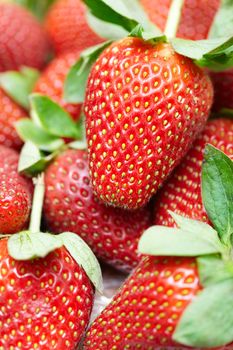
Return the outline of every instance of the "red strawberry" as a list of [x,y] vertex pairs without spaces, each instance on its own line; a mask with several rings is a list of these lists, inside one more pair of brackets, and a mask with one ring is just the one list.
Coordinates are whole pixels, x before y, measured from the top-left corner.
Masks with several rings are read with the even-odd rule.
[[0,144],[19,150],[23,143],[19,137],[15,129],[14,124],[19,120],[27,115],[27,112],[15,102],[0,88],[0,140]]
[[137,208],[143,206],[157,190],[187,151],[197,135],[204,127],[212,102],[212,86],[208,77],[189,59],[174,52],[169,44],[160,43],[154,45],[137,38],[127,38],[112,45],[103,52],[93,67],[89,77],[86,93],[85,108],[87,136],[89,152],[91,177],[95,194],[104,201],[112,205],[128,208]]
[[13,349],[64,350],[74,350],[78,344],[87,325],[88,324],[93,302],[93,288],[85,272],[73,259],[64,247],[51,253],[45,259],[35,259],[31,261],[17,261],[12,259],[9,255],[7,249],[7,240],[3,238],[0,242],[0,289],[1,293],[0,304],[0,349],[8,350]]
[[78,50],[81,51],[88,47],[95,45],[103,41],[99,36],[96,35],[88,25],[86,17],[86,9],[84,5],[81,0],[58,0],[51,8],[48,14],[46,22],[46,27],[51,39],[52,43],[57,54],[60,54],[66,52],[70,52]]
[[22,176],[18,174],[17,170],[17,166],[19,157],[17,153],[13,150],[7,148],[3,146],[0,146],[0,152],[1,156],[0,163],[0,234],[8,234],[15,233],[25,228],[25,227],[28,222],[31,208],[32,196],[32,185],[30,180],[26,179]]
[[[206,39],[215,15],[220,5],[220,0],[185,0],[182,11],[180,24],[178,29],[177,36],[178,37],[195,40]],[[140,1],[152,22],[153,22],[162,30],[164,30],[166,23],[169,9],[171,4],[171,0],[140,0]]]
[[214,87],[214,99],[213,110],[215,111],[219,111],[223,108],[228,108],[233,109],[233,97],[232,99],[233,93],[233,70],[230,70],[222,72],[215,73],[217,72],[212,72],[211,75]]
[[154,222],[156,225],[175,226],[174,221],[167,211],[170,210],[180,215],[203,221],[208,221],[208,218],[202,202],[201,191],[201,167],[206,143],[210,143],[224,152],[233,158],[233,120],[222,118],[220,119],[212,120],[208,121],[203,133],[198,138],[179,166],[174,172],[156,198],[154,209]]
[[71,52],[59,57],[54,59],[46,68],[40,77],[33,91],[46,95],[52,99],[65,109],[72,115],[75,120],[80,117],[81,109],[81,104],[70,104],[65,102],[63,98],[63,87],[66,76],[71,66],[76,62],[79,57],[79,53]]
[[123,270],[130,270],[138,263],[137,246],[138,240],[144,230],[150,226],[151,221],[149,207],[133,212],[134,213],[108,207],[98,201],[93,195],[90,183],[87,158],[87,152],[79,150],[67,150],[57,157],[57,158],[47,169],[45,175],[46,193],[44,209],[44,215],[49,229],[56,233],[64,231],[71,231],[76,233],[82,237],[89,245],[98,257],[114,266]]
[[37,68],[41,68],[45,61],[48,51],[48,43],[46,35],[41,26],[33,16],[32,14],[22,7],[15,4],[5,3],[0,3],[0,16],[1,20],[0,25],[0,71],[4,71],[12,69],[16,69],[23,65]]
[[185,259],[146,257],[141,262],[134,272],[125,283],[121,289],[110,304],[94,322],[88,332],[84,347],[85,350],[105,350],[114,349],[121,350],[128,349],[133,350],[137,349],[144,350],[158,350],[162,349],[177,350],[188,349],[185,347],[179,346],[172,341],[171,337],[182,313],[190,302],[200,289],[198,274],[195,261],[194,259]]

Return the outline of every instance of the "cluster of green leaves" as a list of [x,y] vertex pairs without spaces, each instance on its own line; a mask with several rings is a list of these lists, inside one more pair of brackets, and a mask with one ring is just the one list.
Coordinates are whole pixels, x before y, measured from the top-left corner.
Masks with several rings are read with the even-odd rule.
[[64,139],[83,140],[82,120],[78,123],[74,122],[68,113],[57,104],[47,97],[39,94],[33,94],[30,96],[31,110],[31,119],[25,118],[16,123],[16,129],[20,136],[25,142],[21,154],[19,164],[19,171],[25,171],[34,174],[44,170],[48,162],[50,162],[65,145]]
[[222,152],[211,145],[206,145],[205,158],[202,169],[202,191],[203,203],[214,228],[205,223],[185,218],[170,212],[177,225],[176,229],[158,226],[153,226],[145,232],[139,242],[139,251],[144,254],[163,256],[186,256],[197,257],[200,282],[204,288],[187,308],[182,316],[174,334],[174,340],[185,345],[195,347],[215,347],[227,344],[233,341],[233,300],[232,296],[233,290],[233,178],[233,161]]
[[[209,39],[196,41],[177,38],[167,38],[165,34],[157,27],[151,23],[139,2],[134,0],[83,0],[87,6],[89,11],[87,18],[91,27],[101,36],[109,40],[105,43],[92,48],[84,52],[78,62],[71,69],[65,84],[65,99],[70,102],[79,103],[83,101],[85,93],[86,82],[93,63],[105,48],[114,40],[120,39],[128,35],[143,38],[141,39],[155,43],[159,41],[166,42],[170,42],[175,51],[194,60],[199,65],[203,67],[207,67],[213,70],[221,70],[229,68],[233,66],[233,0],[223,0],[212,27],[210,33]],[[227,25],[224,24],[227,20]]]

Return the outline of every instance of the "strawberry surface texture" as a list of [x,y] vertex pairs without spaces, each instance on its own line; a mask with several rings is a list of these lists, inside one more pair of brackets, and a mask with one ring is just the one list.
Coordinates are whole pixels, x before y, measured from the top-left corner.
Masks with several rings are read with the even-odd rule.
[[202,131],[207,120],[212,103],[212,86],[208,76],[189,59],[174,52],[170,45],[161,43],[152,45],[137,38],[127,38],[112,45],[104,51],[95,64],[92,69],[86,91],[85,105],[86,127],[89,155],[90,171],[94,193],[102,200],[111,205],[133,209],[140,207],[146,204],[185,154],[198,134]]
[[156,198],[154,206],[154,223],[157,225],[174,226],[174,221],[169,214],[168,209],[178,214],[184,216],[209,223],[208,217],[202,202],[201,189],[201,168],[204,154],[204,150],[207,143],[211,144],[225,153],[233,159],[233,122],[231,119],[223,118],[213,120],[209,120],[203,132],[194,143],[192,147],[183,160],[179,167],[175,169],[175,170]]
[[28,11],[22,7],[15,4],[7,3],[0,3],[0,16],[1,20],[0,25],[0,72],[12,69],[17,69],[23,66],[28,66],[36,68],[42,68],[45,62],[48,52],[49,46],[47,37],[42,25],[37,22],[36,18]]
[[134,212],[131,212],[106,206],[97,199],[93,194],[90,182],[88,167],[87,152],[83,150],[67,150],[57,157],[57,159],[46,169],[45,178],[46,192],[44,210],[44,215],[48,228],[53,232],[71,231],[76,233],[84,239],[100,259],[123,271],[129,271],[138,264],[139,258],[137,251],[138,240],[145,229],[151,225],[151,212],[149,206]]

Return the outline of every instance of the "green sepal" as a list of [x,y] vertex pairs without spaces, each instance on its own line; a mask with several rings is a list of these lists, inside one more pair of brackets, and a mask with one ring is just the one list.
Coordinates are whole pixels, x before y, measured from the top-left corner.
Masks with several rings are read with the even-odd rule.
[[43,258],[47,256],[51,252],[58,248],[62,247],[63,243],[62,239],[58,236],[53,235],[48,233],[39,232],[35,233],[28,231],[24,231],[13,235],[9,238],[7,243],[8,245],[8,250],[9,254],[13,259],[18,260],[29,260],[37,258]]
[[63,244],[77,263],[83,268],[89,278],[92,282],[98,292],[102,293],[103,289],[103,283],[100,265],[97,259],[92,251],[89,247],[78,235],[71,232],[66,232],[59,235],[59,238],[62,240]]
[[32,109],[32,113],[31,115],[34,122],[51,135],[58,137],[62,137],[78,139],[82,138],[82,131],[78,125],[74,122],[69,114],[62,108],[56,103],[46,96],[38,94],[31,94],[30,99]]
[[[114,24],[120,26],[125,29],[128,33],[132,31],[139,23],[147,30],[152,30],[152,28],[157,31],[158,35],[161,35],[161,31],[153,24],[150,21],[147,15],[138,1],[132,0],[126,0],[128,1],[120,0],[83,0],[88,7],[91,14],[101,20],[108,23]],[[109,29],[106,25],[106,31]]]
[[227,108],[223,108],[218,112],[218,116],[224,116],[228,117],[233,118],[233,109]]
[[217,231],[221,240],[226,246],[231,247],[232,243],[233,225],[233,162],[227,155],[213,146],[208,144],[205,149],[204,161],[202,167],[202,199],[209,218]]
[[208,35],[209,38],[225,37],[233,35],[233,1],[231,0],[221,0],[221,4],[212,24],[211,28]]
[[224,280],[233,279],[233,263],[229,260],[224,260],[218,255],[212,255],[210,256],[206,256],[198,257],[197,259],[198,267],[198,271],[201,284],[203,287],[207,287],[214,284],[224,281]]
[[173,339],[180,344],[193,347],[208,348],[213,348],[233,342],[233,280],[227,280],[210,286],[201,291],[193,300],[184,311],[173,335]]
[[86,141],[75,141],[73,142],[72,142],[68,144],[69,148],[79,150],[83,150],[87,149],[87,145]]
[[44,154],[35,144],[30,141],[27,141],[22,148],[20,155],[18,166],[18,171],[20,172],[24,172],[31,175],[35,175],[43,171],[56,155],[57,153],[55,152],[48,155]]
[[147,31],[146,32],[141,24],[139,24],[130,32],[129,36],[134,37],[140,38],[146,41],[150,41],[153,44],[160,42],[167,42],[167,40],[166,36],[161,33],[159,33],[155,30]]
[[0,87],[17,103],[25,109],[29,109],[29,100],[28,98],[33,89],[36,82],[39,76],[39,72],[35,69],[24,67],[19,71],[8,71],[0,74]]
[[30,11],[41,21],[42,21],[48,11],[50,7],[54,2],[56,0],[14,0],[14,2],[25,7]]
[[15,125],[17,131],[19,135],[24,142],[29,141],[30,141],[36,145],[40,150],[44,151],[51,152],[55,151],[60,148],[64,145],[64,140],[60,138],[51,135],[40,127],[36,125],[33,121],[27,118],[23,118],[18,121]]
[[111,43],[111,41],[108,41],[92,47],[82,52],[80,58],[71,68],[66,78],[64,86],[64,100],[71,103],[83,103],[85,96],[85,90],[88,77],[92,66],[95,62],[104,49],[108,47]]
[[213,254],[222,252],[222,247],[218,237],[217,232],[209,231],[202,232],[202,228],[198,229],[198,226],[195,231],[164,227],[165,226],[152,226],[144,232],[139,241],[138,247],[138,251],[143,254],[158,256],[187,256],[195,257],[205,255]]
[[171,43],[175,51],[180,54],[195,60],[196,63],[201,66],[210,68],[211,69],[220,70],[229,68],[233,66],[233,37],[223,37],[225,38],[220,38],[201,40],[196,41],[178,38],[171,39]]

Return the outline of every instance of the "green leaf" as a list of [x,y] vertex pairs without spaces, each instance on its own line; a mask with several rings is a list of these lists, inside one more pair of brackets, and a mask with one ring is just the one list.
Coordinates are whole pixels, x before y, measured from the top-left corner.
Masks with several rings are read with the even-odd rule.
[[223,37],[232,36],[233,34],[233,1],[231,0],[221,0],[221,5],[215,17],[210,30],[208,37],[211,38]]
[[29,141],[30,141],[36,145],[40,150],[45,151],[51,152],[55,151],[61,147],[63,144],[64,146],[64,141],[60,138],[55,137],[51,135],[50,134],[39,127],[31,120],[27,118],[23,119],[22,119],[15,124],[16,128],[17,131],[19,135],[24,142]]
[[219,71],[233,67],[233,37],[231,37],[219,46],[211,51],[204,55],[202,59],[200,59],[197,63],[202,66],[207,67],[213,70],[221,70]]
[[31,175],[34,175],[39,173],[43,171],[51,160],[53,159],[56,154],[57,153],[53,153],[47,156],[45,156],[35,144],[30,141],[27,141],[22,148],[20,155],[18,167],[18,171],[21,172],[25,172]]
[[218,114],[220,116],[225,116],[233,118],[233,109],[227,108],[223,108],[223,110],[222,108]]
[[87,15],[86,16],[88,24],[92,29],[95,32],[101,37],[106,39],[115,41],[125,37],[128,35],[128,31],[125,30],[125,29],[118,25],[110,23],[107,23],[94,16],[88,11]]
[[202,286],[206,287],[223,281],[229,279],[233,279],[233,263],[230,261],[225,261],[219,256],[212,255],[210,256],[205,256],[197,258],[198,266],[198,270],[201,283]]
[[165,227],[163,226],[152,226],[144,232],[142,236],[139,241],[138,249],[140,253],[149,255],[162,256],[190,256],[194,257],[204,255],[218,253],[222,250],[220,242],[216,232],[212,233],[208,232],[204,234],[201,230],[191,231]]
[[81,137],[81,133],[80,129],[67,112],[54,102],[46,96],[38,94],[33,94],[30,96],[30,100],[33,112],[32,117],[35,122],[48,133],[51,135],[59,137],[63,137],[79,139]]
[[56,249],[62,247],[63,243],[59,236],[54,235],[47,233],[40,232],[36,233],[32,233],[29,231],[25,231],[12,235],[8,240],[8,250],[9,254],[13,259],[18,260],[28,260],[36,258],[43,258]]
[[20,72],[14,71],[8,71],[0,74],[0,85],[2,88],[13,100],[26,109],[29,109],[29,101],[28,96],[32,91],[35,84],[39,76],[39,72],[33,68],[23,67]]
[[44,16],[45,16],[48,10],[55,0],[14,0],[14,2],[19,4],[25,7],[33,13],[39,20],[43,20]]
[[76,141],[72,142],[68,144],[71,149],[83,150],[87,149],[87,145],[86,141]]
[[231,237],[233,233],[233,163],[231,159],[221,151],[210,145],[207,145],[205,149],[205,159],[202,168],[202,196],[204,205],[208,215],[220,237],[223,243],[231,247]]
[[64,87],[64,97],[65,101],[72,103],[81,103],[84,101],[86,84],[92,66],[95,62],[104,49],[112,43],[108,41],[95,46],[90,48],[82,52],[80,58],[72,67],[67,75]]
[[[171,43],[175,51],[187,57],[189,57],[196,60],[200,60],[204,57],[203,56],[217,49],[227,42],[228,42],[229,38],[220,38],[204,40],[196,40],[196,41],[178,38],[171,39]],[[232,44],[230,38],[230,48]],[[228,46],[229,42],[227,45]]]
[[200,221],[187,218],[177,214],[169,210],[169,214],[172,216],[178,227],[184,230],[190,231],[194,233],[198,231],[198,232],[202,232],[203,235],[212,238],[212,235],[217,236],[217,233],[210,225]]
[[103,288],[101,269],[97,259],[92,251],[89,247],[78,235],[71,232],[66,232],[59,235],[60,239],[62,240],[64,245],[76,262],[82,267],[93,284],[99,292],[102,292]]
[[120,26],[126,30],[127,32],[131,32],[135,26],[136,26],[140,23],[146,30],[152,30],[152,28],[155,30],[161,35],[161,31],[153,24],[150,21],[147,15],[144,11],[139,2],[134,0],[126,0],[128,1],[120,0],[84,0],[84,2],[88,7],[92,15],[103,21],[114,24]]
[[149,31],[145,31],[142,25],[140,24],[139,24],[130,32],[129,36],[134,37],[140,38],[146,41],[150,41],[154,44],[158,42],[166,42],[167,40],[166,36],[153,30]]
[[228,280],[221,283],[207,287],[198,295],[186,309],[183,314],[174,333],[173,338],[178,343],[193,347],[210,348],[221,346],[233,342],[233,280]]

